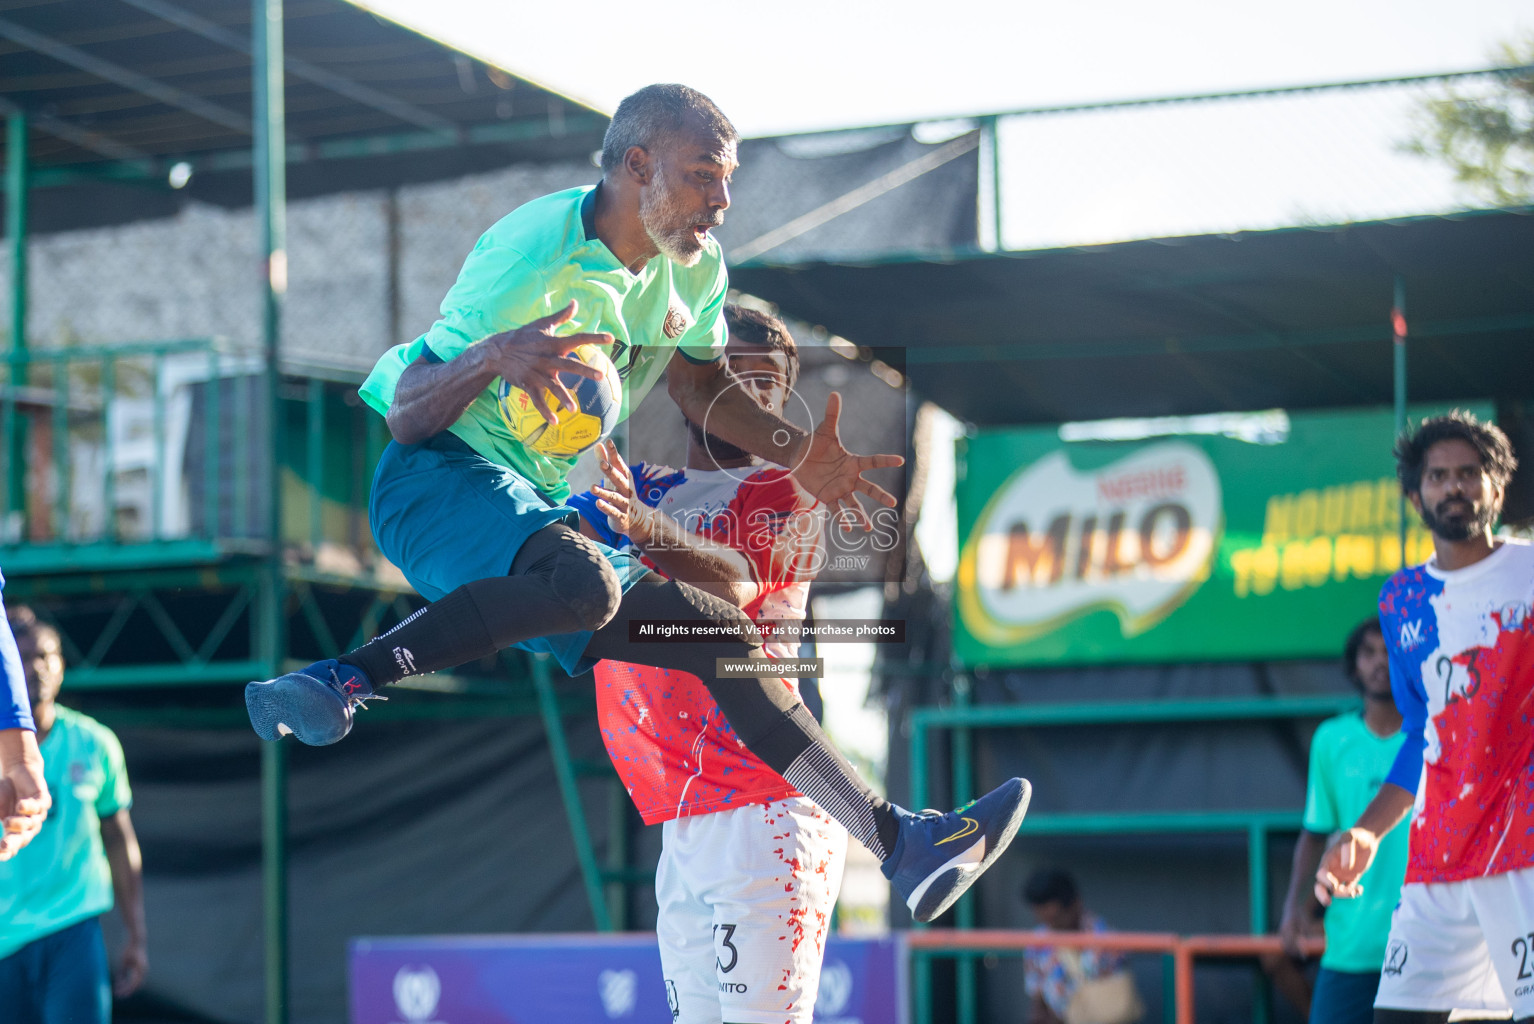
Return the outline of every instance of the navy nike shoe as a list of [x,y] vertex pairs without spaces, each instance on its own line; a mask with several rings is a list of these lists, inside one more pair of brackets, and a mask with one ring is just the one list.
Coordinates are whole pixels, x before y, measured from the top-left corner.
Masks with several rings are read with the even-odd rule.
[[947,814],[932,810],[915,813],[901,810],[898,837],[894,851],[881,867],[918,922],[929,922],[947,910],[1008,847],[1025,815],[1032,794],[1029,781],[1016,777],[981,798]]

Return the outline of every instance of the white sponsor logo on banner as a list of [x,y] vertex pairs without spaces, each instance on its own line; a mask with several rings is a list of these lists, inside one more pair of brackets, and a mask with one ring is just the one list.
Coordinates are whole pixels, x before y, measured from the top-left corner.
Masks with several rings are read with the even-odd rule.
[[959,570],[961,612],[970,631],[985,643],[1002,646],[1026,642],[1096,608],[1116,611],[1125,638],[1145,632],[1172,612],[1206,579],[1223,523],[1221,487],[1215,467],[1204,451],[1183,441],[1151,444],[1109,465],[1094,470],[1077,471],[1064,451],[1055,452],[1020,470],[997,491],[977,521]]
[[404,966],[396,974],[393,981],[393,995],[397,1011],[405,1024],[443,1024],[433,1020],[440,999],[441,987],[439,977],[429,965],[416,968]]
[[637,1002],[637,976],[632,969],[605,970],[600,973],[598,980],[600,998],[605,1012],[611,1020],[631,1015]]
[[838,959],[825,964],[821,973],[816,1009],[816,1017],[828,1017],[843,1013],[851,997],[853,986],[853,977],[848,965]]

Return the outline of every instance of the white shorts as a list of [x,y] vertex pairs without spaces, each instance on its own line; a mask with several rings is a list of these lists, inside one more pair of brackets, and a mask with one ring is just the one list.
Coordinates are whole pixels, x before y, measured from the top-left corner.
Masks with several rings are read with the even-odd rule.
[[656,879],[659,948],[673,1020],[682,1024],[810,1024],[827,933],[842,878],[848,841],[847,831],[807,798],[799,797],[665,822]]
[[1534,1016],[1534,867],[1512,872],[1448,883],[1406,884],[1392,919],[1385,960],[1375,1005],[1381,1008],[1430,1011],[1471,1010],[1511,1011],[1515,1018]]

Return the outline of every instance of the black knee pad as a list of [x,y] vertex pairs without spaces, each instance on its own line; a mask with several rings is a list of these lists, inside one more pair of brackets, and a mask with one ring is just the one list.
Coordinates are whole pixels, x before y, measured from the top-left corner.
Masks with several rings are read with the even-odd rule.
[[744,611],[727,601],[690,585],[676,581],[666,581],[668,604],[668,617],[685,618],[697,618],[733,627],[742,643],[753,650],[761,645],[763,641],[755,624]]
[[553,543],[554,557],[549,561],[547,575],[554,600],[572,615],[578,624],[573,631],[595,631],[608,623],[617,612],[622,594],[619,578],[613,567],[593,542],[574,531],[563,528]]

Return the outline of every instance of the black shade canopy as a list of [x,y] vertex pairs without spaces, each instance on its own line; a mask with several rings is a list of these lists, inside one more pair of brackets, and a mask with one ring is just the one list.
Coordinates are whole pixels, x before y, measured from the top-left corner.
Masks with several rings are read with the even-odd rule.
[[1252,409],[1388,404],[1392,397],[1391,303],[1398,274],[1404,285],[1409,336],[1410,401],[1534,397],[1534,209],[1343,226],[1132,242],[1086,248],[873,263],[739,266],[731,271],[732,284],[860,344],[906,346],[912,386],[956,415],[977,424],[1046,422]]
[[[9,0],[0,4],[0,114],[24,109],[30,119],[28,146],[38,213],[32,227],[43,231],[168,213],[167,171],[183,160],[194,170],[184,194],[212,203],[249,204],[252,121],[251,3],[233,0]],[[595,110],[340,0],[292,0],[284,5],[289,193],[301,196],[447,177],[527,159],[548,160],[584,156],[598,147],[608,118]]]

